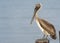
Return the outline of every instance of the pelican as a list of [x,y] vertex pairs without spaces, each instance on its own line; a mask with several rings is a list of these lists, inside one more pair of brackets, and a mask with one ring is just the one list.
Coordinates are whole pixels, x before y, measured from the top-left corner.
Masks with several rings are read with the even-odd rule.
[[37,13],[40,8],[41,8],[41,4],[36,4],[34,11],[34,14],[32,18],[31,23],[32,25],[32,21],[35,19],[36,22],[41,31],[45,34],[44,35],[43,37],[47,38],[49,35],[52,39],[56,39],[56,31],[54,26],[50,23],[45,20],[38,17]]

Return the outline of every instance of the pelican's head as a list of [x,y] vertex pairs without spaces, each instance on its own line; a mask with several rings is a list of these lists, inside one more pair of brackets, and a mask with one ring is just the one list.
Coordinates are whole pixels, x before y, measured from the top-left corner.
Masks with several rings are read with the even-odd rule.
[[41,6],[40,4],[36,4],[34,11],[34,14],[32,18],[31,23],[32,25],[32,21],[33,21],[35,16],[37,12]]
[[36,4],[34,11],[35,14],[39,9],[41,6],[40,4]]

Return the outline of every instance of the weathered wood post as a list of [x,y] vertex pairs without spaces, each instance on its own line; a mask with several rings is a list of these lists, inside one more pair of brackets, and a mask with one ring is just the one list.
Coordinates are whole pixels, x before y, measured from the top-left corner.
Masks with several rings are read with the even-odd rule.
[[59,43],[60,43],[60,30],[59,32]]
[[34,42],[37,43],[49,43],[49,40],[47,39],[38,39]]

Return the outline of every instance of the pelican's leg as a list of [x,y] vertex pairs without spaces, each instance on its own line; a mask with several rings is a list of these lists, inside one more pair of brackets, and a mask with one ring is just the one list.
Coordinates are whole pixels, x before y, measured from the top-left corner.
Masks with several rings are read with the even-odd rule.
[[45,34],[44,34],[42,38],[45,38]]
[[46,40],[48,36],[49,35],[46,35]]

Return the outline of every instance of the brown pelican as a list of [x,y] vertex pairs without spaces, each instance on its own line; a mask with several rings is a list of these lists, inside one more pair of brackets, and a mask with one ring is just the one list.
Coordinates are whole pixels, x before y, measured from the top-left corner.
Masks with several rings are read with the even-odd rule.
[[34,11],[34,14],[32,18],[31,23],[31,25],[34,18],[38,26],[44,34],[44,37],[48,38],[47,37],[47,36],[51,36],[52,39],[56,39],[56,31],[53,25],[45,20],[38,17],[37,12],[39,9],[40,7],[41,9],[41,4],[36,4]]

